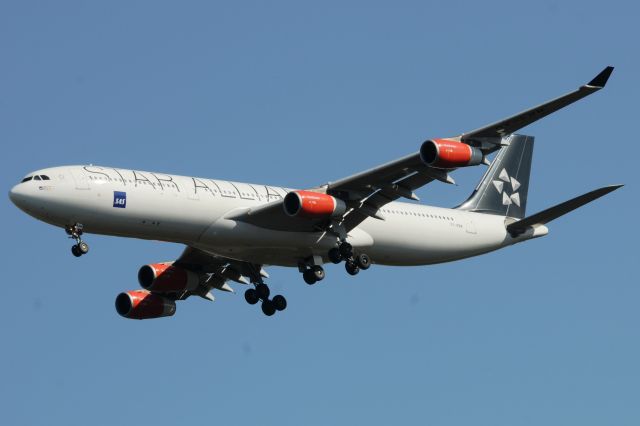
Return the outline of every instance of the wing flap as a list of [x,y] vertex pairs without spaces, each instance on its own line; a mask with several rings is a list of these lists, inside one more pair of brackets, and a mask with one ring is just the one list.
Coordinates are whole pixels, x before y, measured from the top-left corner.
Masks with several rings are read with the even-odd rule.
[[419,152],[417,152],[398,159],[350,176],[328,184],[327,191],[328,193],[348,190],[359,191],[370,189],[375,186],[381,187],[394,182],[407,176],[414,173],[417,169],[425,167],[420,158]]
[[[211,301],[215,300],[212,290],[235,293],[234,289],[227,282],[234,281],[243,284],[261,282],[262,278],[268,278],[267,272],[258,264],[233,259],[218,255],[214,253],[189,246],[187,246],[181,255],[173,264],[197,273],[204,277],[195,289],[175,295],[175,300],[183,300],[191,296],[196,295]],[[162,294],[167,298],[172,295]]]

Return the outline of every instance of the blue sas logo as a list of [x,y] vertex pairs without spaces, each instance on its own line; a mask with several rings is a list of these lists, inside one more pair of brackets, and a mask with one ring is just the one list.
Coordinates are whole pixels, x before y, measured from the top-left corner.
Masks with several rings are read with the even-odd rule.
[[114,191],[114,194],[113,207],[118,208],[126,208],[126,192]]

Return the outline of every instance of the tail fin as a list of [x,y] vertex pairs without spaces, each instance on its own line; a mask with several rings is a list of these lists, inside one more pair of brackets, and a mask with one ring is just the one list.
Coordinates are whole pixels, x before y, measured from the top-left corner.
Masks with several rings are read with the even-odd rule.
[[533,150],[534,140],[533,136],[517,135],[513,134],[503,138],[502,143],[507,146],[502,147],[492,162],[479,184],[469,198],[457,208],[463,210],[507,216],[520,219],[525,217],[527,197]]

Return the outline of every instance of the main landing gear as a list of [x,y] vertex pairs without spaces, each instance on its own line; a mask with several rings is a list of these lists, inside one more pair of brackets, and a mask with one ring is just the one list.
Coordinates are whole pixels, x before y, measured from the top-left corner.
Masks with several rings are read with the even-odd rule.
[[[367,270],[371,265],[371,260],[367,254],[361,253],[354,255],[352,245],[344,241],[336,247],[329,250],[328,255],[329,260],[334,264],[338,264],[345,260],[345,269],[350,275],[354,275],[358,274],[360,270]],[[315,256],[306,259],[299,264],[299,269],[303,276],[304,281],[308,284],[312,285],[325,278],[325,272],[323,268],[319,263],[322,262],[320,256]]]
[[335,264],[338,264],[345,260],[345,269],[350,275],[354,275],[358,274],[360,270],[365,270],[370,267],[371,263],[369,256],[364,253],[359,254],[354,256],[352,245],[344,241],[336,247],[329,250],[328,255],[330,261]]
[[280,295],[276,295],[271,299],[269,299],[270,293],[270,289],[261,279],[260,282],[256,283],[255,288],[251,288],[245,291],[245,299],[249,304],[253,305],[257,304],[261,299],[262,301],[261,308],[264,314],[268,316],[272,316],[278,311],[283,311],[287,306],[287,302],[284,296]]
[[318,265],[311,265],[313,266],[308,266],[304,268],[302,272],[304,281],[308,284],[312,285],[319,281],[323,280],[325,277],[325,272],[322,266]]
[[75,240],[76,244],[72,246],[71,251],[75,257],[79,257],[89,252],[89,248],[88,244],[82,241],[81,237],[83,233],[83,225],[78,223],[70,226],[66,226],[65,230],[69,237],[70,238]]

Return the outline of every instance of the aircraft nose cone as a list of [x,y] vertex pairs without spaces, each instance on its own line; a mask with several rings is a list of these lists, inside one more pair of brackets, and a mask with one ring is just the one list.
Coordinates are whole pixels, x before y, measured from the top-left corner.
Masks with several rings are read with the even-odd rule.
[[25,204],[26,198],[26,192],[23,185],[17,184],[10,190],[9,195],[10,200],[19,208],[23,209]]
[[10,200],[15,204],[16,204],[18,196],[18,192],[17,185],[10,190],[9,195]]

